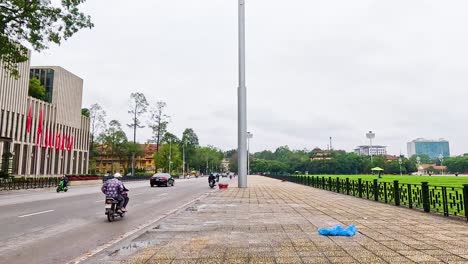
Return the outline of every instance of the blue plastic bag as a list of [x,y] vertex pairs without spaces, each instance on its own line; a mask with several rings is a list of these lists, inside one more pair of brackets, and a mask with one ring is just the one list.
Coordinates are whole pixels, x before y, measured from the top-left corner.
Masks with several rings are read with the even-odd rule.
[[346,228],[344,228],[340,225],[336,225],[336,226],[329,228],[322,228],[318,230],[318,232],[320,235],[327,236],[345,236],[350,237],[355,235],[357,231],[357,229],[355,225],[351,225]]

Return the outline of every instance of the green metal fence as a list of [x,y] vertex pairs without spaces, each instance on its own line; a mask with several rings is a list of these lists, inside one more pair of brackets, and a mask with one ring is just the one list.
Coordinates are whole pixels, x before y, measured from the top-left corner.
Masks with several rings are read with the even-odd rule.
[[368,181],[360,179],[352,179],[340,177],[306,176],[293,176],[267,175],[267,177],[296,183],[348,195],[398,206],[403,206],[412,209],[419,209],[428,212],[442,214],[445,216],[465,217],[468,222],[468,184],[458,187],[437,186],[429,185],[426,181],[419,184],[413,184],[401,183],[396,180],[393,182],[379,182],[377,178],[372,181]]

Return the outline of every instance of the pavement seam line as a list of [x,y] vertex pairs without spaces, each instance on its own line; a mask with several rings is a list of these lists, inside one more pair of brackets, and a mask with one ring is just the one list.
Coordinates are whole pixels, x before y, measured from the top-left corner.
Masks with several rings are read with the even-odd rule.
[[118,238],[110,241],[100,246],[94,250],[72,260],[67,264],[77,264],[82,263],[92,257],[118,243],[141,231],[141,230],[145,229],[154,224],[181,210],[191,204],[197,201],[213,192],[209,192],[201,195],[194,199],[162,215],[154,220],[152,220],[142,226],[135,229],[126,233]]

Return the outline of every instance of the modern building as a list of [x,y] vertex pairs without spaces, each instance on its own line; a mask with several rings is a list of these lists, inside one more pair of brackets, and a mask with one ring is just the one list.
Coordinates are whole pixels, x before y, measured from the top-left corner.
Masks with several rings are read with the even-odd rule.
[[408,157],[411,157],[415,155],[426,155],[433,159],[437,159],[441,155],[444,157],[450,157],[449,143],[447,140],[443,139],[434,140],[428,139],[419,138],[407,143]]
[[[81,115],[81,110],[83,87],[83,79],[60,67],[30,67],[29,61],[19,65],[20,78],[16,79],[11,77],[0,62],[0,155],[2,159],[0,168],[1,172],[19,176],[58,176],[66,174],[84,174],[88,173],[89,147],[89,118]],[[41,100],[28,96],[30,75],[38,78],[46,89],[46,101]]]
[[387,155],[387,153],[386,146],[375,145],[369,146],[371,145],[361,145],[363,146],[359,146],[353,151],[359,155],[364,156],[368,156]]
[[[105,145],[99,145],[97,148],[98,155],[96,158],[96,172],[102,174],[109,172],[113,173],[118,172],[122,174],[129,170],[131,167],[131,161],[130,157],[126,158],[120,158],[116,156],[111,156],[111,149]],[[154,173],[156,169],[154,157],[156,150],[157,144],[140,144],[143,151],[143,155],[137,155],[135,158],[135,169],[139,170],[139,171],[143,170],[148,173]]]

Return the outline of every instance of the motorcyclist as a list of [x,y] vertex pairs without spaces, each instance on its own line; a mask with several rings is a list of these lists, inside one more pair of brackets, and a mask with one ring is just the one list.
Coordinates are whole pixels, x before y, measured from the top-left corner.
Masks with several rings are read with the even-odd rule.
[[209,185],[212,181],[216,181],[216,177],[212,174],[214,173],[211,173],[208,178],[208,181]]
[[111,197],[118,201],[118,207],[122,212],[126,212],[126,210],[124,206],[125,200],[124,196],[122,194],[126,189],[121,181],[120,182],[117,178],[121,177],[120,173],[116,173],[113,177],[113,178],[106,181],[104,183],[101,189],[101,190],[106,196],[107,197]]
[[68,184],[69,180],[66,176],[67,175],[63,175],[61,179],[63,182],[63,188],[66,188]]

